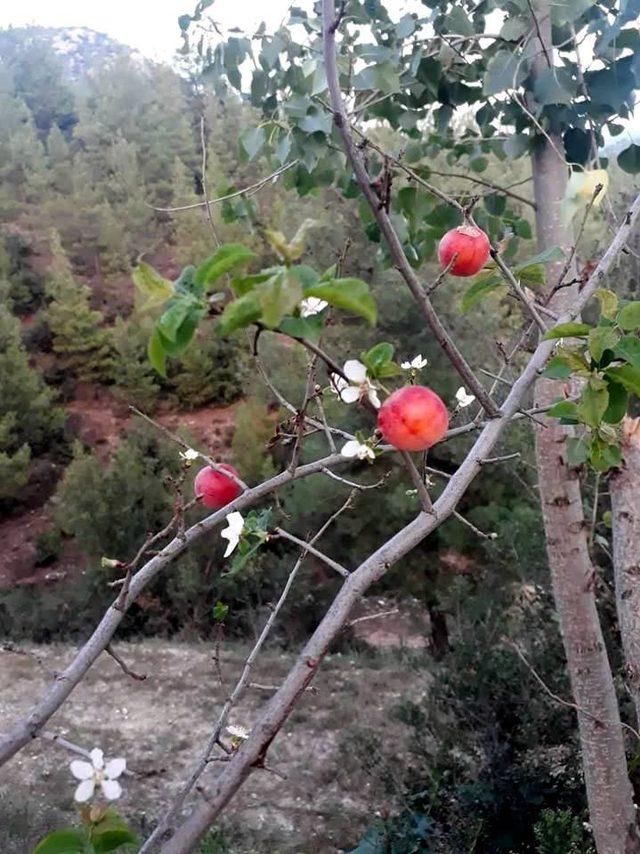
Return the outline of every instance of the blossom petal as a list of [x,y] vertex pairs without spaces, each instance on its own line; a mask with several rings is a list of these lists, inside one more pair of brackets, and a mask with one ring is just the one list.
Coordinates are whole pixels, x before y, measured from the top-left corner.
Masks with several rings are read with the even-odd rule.
[[115,780],[106,779],[102,782],[101,786],[103,794],[107,800],[116,800],[122,795],[122,789],[119,783]]
[[81,760],[73,760],[70,764],[70,769],[73,776],[79,780],[87,780],[93,778],[94,768],[91,763]]
[[355,440],[349,440],[343,447],[340,452],[342,456],[349,458],[356,457],[360,451],[361,443],[354,439]]
[[74,800],[79,803],[86,802],[93,797],[95,786],[93,778],[84,780],[77,787],[74,794]]
[[412,362],[411,362],[406,361],[401,363],[401,368],[404,370],[410,370],[413,366]]
[[349,386],[349,382],[342,377],[334,373],[330,375],[331,383],[332,381],[331,390],[335,393],[339,394],[341,390]]
[[104,766],[104,754],[102,750],[98,748],[94,748],[94,749],[90,751],[90,754],[94,769],[101,770]]
[[360,396],[360,388],[356,386],[349,386],[340,391],[340,396],[341,400],[345,403],[350,404],[354,403],[358,401]]
[[238,511],[234,511],[227,515],[226,519],[231,530],[239,534],[242,532],[244,525],[244,520],[242,514]]
[[347,360],[344,365],[343,372],[349,381],[356,384],[362,384],[366,379],[366,366],[358,360]]
[[105,765],[104,773],[106,777],[112,780],[116,779],[123,773],[126,768],[126,760],[123,758],[116,758],[108,761]]
[[[225,558],[229,557],[233,552],[237,546],[239,542],[239,537],[234,537],[231,535],[228,536],[229,542],[223,555],[224,559]],[[222,532],[221,535],[224,536],[224,532]]]
[[381,404],[379,397],[376,390],[372,387],[368,389],[368,398],[371,403],[376,409],[380,408]]

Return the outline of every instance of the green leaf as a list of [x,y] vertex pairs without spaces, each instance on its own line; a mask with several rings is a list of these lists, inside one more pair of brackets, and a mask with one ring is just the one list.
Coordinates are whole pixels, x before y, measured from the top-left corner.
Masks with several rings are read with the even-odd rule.
[[566,322],[568,323],[559,324],[547,331],[544,336],[544,340],[548,340],[569,337],[586,337],[593,328],[587,324],[578,322]]
[[589,455],[589,461],[596,470],[601,472],[620,465],[622,460],[621,453],[619,446],[605,442],[595,437],[591,444]]
[[240,138],[240,143],[249,160],[253,160],[262,150],[266,142],[266,135],[263,127],[254,127],[244,132]]
[[394,353],[394,346],[388,342],[382,342],[377,344],[365,353],[361,353],[361,357],[363,364],[369,368],[375,369],[392,360]]
[[632,335],[629,335],[622,338],[618,343],[614,351],[615,357],[623,359],[629,363],[634,367],[640,369],[640,339]]
[[570,467],[575,468],[585,463],[587,459],[588,451],[584,438],[569,437],[566,444],[567,452],[567,462]]
[[86,849],[86,836],[81,832],[72,828],[55,831],[39,842],[34,849],[33,854],[83,854]]
[[236,296],[240,297],[253,290],[256,285],[266,281],[278,272],[285,268],[279,267],[274,267],[263,270],[259,273],[242,277],[234,277],[231,282],[231,286]]
[[609,404],[602,417],[603,421],[608,424],[615,424],[619,423],[627,412],[628,404],[629,394],[624,386],[608,378]]
[[606,377],[610,378],[616,382],[624,386],[627,390],[640,397],[640,369],[630,365],[621,365],[623,366],[610,367],[605,370]]
[[577,83],[566,70],[554,67],[544,69],[537,75],[534,84],[534,93],[536,101],[541,105],[556,104],[570,104],[577,91]]
[[531,225],[527,219],[521,218],[515,221],[513,225],[515,233],[518,237],[528,240],[532,239],[532,232]]
[[594,296],[599,300],[601,313],[602,317],[612,320],[615,316],[618,306],[618,298],[616,294],[609,290],[605,289],[598,289],[594,292]]
[[138,843],[137,837],[111,807],[101,820],[91,827],[90,833],[93,850],[98,854],[104,854],[126,845]]
[[324,300],[333,306],[361,316],[371,325],[375,325],[377,318],[377,311],[375,302],[370,292],[369,285],[360,279],[352,278],[341,278],[322,282],[305,289],[305,296],[314,296]]
[[580,420],[595,429],[601,423],[603,415],[609,404],[609,395],[607,386],[598,387],[589,382],[584,388],[578,408]]
[[548,411],[549,416],[562,419],[574,423],[578,423],[581,421],[578,406],[575,402],[565,400],[561,400],[554,404]]
[[219,599],[214,606],[213,611],[213,617],[216,622],[221,622],[225,619],[228,614],[229,610],[229,606],[221,601]]
[[246,263],[255,257],[253,252],[242,244],[224,244],[197,268],[194,279],[197,285],[208,286],[214,283],[220,276],[241,265]]
[[228,304],[219,319],[217,326],[217,330],[220,335],[225,336],[238,329],[247,327],[259,320],[262,313],[262,307],[258,296],[254,289],[241,297]]
[[590,330],[588,337],[588,345],[589,351],[595,362],[599,364],[605,350],[614,348],[619,339],[619,334],[614,327],[608,326],[599,326]]
[[261,320],[267,327],[276,328],[281,322],[284,316],[291,313],[303,297],[302,287],[296,277],[291,275],[288,270],[283,270],[264,282],[257,285],[251,293],[257,295],[261,308]]
[[629,331],[640,328],[640,301],[634,301],[628,303],[622,307],[617,316],[617,322],[622,329]]
[[306,318],[298,317],[285,317],[280,324],[279,328],[281,332],[294,338],[304,338],[316,343],[319,339],[324,329],[324,320],[321,312]]
[[550,360],[542,374],[545,378],[554,379],[568,379],[572,374],[572,369],[565,359],[560,356],[556,356]]
[[445,18],[444,25],[448,33],[463,36],[470,36],[474,35],[474,30],[472,22],[462,7],[454,5],[449,15]]
[[630,174],[637,174],[640,170],[640,145],[633,144],[618,154],[617,160],[618,164],[622,170]]
[[491,293],[499,289],[504,289],[504,280],[489,270],[476,276],[473,282],[462,297],[461,304],[461,309],[464,313]]
[[167,338],[171,341],[175,341],[176,335],[178,329],[189,312],[191,307],[190,303],[184,299],[178,299],[163,313],[158,322],[158,326],[163,336]]
[[552,247],[527,260],[516,265],[513,271],[523,281],[533,284],[544,284],[546,271],[545,266],[546,264],[560,261],[564,259],[564,252],[558,247]]
[[166,378],[166,358],[167,354],[164,348],[161,335],[156,327],[153,332],[149,341],[147,350],[149,361],[154,369],[162,376]]
[[356,74],[353,81],[354,88],[357,90],[378,90],[383,94],[388,94],[396,92],[400,90],[400,79],[398,70],[395,64],[390,61],[386,61],[378,64],[366,67]]
[[138,290],[148,298],[146,306],[161,304],[167,301],[174,293],[172,283],[163,277],[150,265],[144,262],[140,262],[134,269],[132,273],[132,277],[134,284]]
[[483,200],[484,206],[489,213],[500,218],[504,212],[506,207],[506,197],[498,193],[491,193],[486,195]]
[[526,73],[526,66],[517,54],[504,50],[500,50],[492,57],[488,63],[483,85],[483,95],[495,95],[520,83]]

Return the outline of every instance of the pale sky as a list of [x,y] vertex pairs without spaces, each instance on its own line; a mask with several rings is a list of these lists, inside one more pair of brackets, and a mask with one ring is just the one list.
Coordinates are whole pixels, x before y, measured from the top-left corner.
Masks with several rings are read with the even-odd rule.
[[[177,19],[179,15],[193,12],[197,0],[0,0],[0,28],[33,24],[45,26],[82,26],[104,33],[119,41],[136,49],[149,58],[157,60],[169,60],[181,43]],[[217,0],[207,12],[225,27],[238,26],[249,30],[265,19],[269,27],[277,26],[292,4],[292,0]]]

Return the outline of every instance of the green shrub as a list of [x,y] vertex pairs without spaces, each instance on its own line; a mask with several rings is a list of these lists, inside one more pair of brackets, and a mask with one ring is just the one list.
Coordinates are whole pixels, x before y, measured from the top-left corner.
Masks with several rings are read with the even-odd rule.
[[235,426],[231,448],[234,463],[242,475],[243,479],[249,483],[259,482],[273,475],[275,469],[267,448],[268,443],[275,431],[274,421],[265,405],[255,398],[250,398],[239,403],[235,411],[234,422]]
[[536,844],[536,854],[595,854],[595,849],[585,830],[584,826],[580,821],[570,810],[554,809],[544,809],[534,828],[534,833]]
[[228,404],[237,399],[243,392],[247,371],[247,360],[242,339],[237,338],[223,339],[216,335],[211,324],[203,324],[196,339],[180,359],[170,365],[168,375],[168,386],[176,396],[181,407],[191,409],[208,404]]
[[27,353],[21,341],[20,322],[10,312],[6,305],[0,303],[0,426],[0,500],[15,499],[28,480],[31,458],[61,441],[64,413],[54,404],[52,391],[47,388],[38,372],[30,366]]

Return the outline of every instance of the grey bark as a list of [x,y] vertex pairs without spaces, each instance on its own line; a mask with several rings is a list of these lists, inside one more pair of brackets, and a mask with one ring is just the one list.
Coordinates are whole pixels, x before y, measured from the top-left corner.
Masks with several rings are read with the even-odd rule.
[[[620,854],[639,851],[631,784],[628,775],[619,710],[612,674],[605,647],[595,599],[595,571],[590,558],[580,485],[577,473],[567,465],[566,440],[570,432],[555,419],[544,418],[544,426],[536,427],[536,451],[542,509],[553,589],[574,700],[577,706],[582,761],[591,823],[598,852],[602,854]],[[559,245],[569,254],[573,240],[572,229],[562,224],[561,207],[567,181],[567,165],[559,155],[564,151],[562,138],[539,138],[532,162],[538,245],[540,250]],[[540,51],[534,63],[539,71],[547,68],[547,56],[552,57],[549,5],[540,2],[537,6],[538,21],[546,52]],[[563,382],[539,378],[535,388],[535,404],[544,407],[563,395]],[[577,287],[560,289],[550,303],[551,308],[562,314],[575,300]],[[563,262],[548,265],[548,282],[554,284],[562,273]]]
[[613,557],[616,604],[624,656],[627,684],[635,706],[637,720],[640,727],[640,422],[626,417],[624,424],[623,467],[611,477],[609,484],[612,511]]

